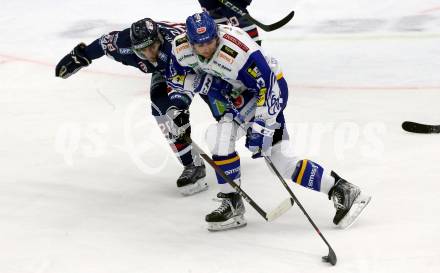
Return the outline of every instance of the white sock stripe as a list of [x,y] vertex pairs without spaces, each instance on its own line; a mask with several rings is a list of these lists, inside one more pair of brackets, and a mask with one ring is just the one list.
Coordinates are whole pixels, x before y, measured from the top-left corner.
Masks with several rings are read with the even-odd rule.
[[189,146],[179,152],[175,152],[176,155],[180,157],[181,156],[189,152],[190,150],[191,152],[192,147],[190,144]]

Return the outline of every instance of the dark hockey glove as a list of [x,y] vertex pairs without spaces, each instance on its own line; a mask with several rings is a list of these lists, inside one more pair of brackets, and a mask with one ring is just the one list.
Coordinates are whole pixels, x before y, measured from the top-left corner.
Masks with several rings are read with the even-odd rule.
[[55,73],[56,77],[60,77],[65,79],[69,77],[76,72],[82,68],[87,66],[93,61],[85,55],[85,50],[86,46],[84,43],[80,43],[68,54],[60,60],[55,69]]
[[166,113],[170,122],[170,126],[169,131],[171,136],[170,137],[174,139],[183,138],[187,135],[189,136],[191,127],[190,128],[189,111],[188,109],[178,109],[174,107],[171,107]]

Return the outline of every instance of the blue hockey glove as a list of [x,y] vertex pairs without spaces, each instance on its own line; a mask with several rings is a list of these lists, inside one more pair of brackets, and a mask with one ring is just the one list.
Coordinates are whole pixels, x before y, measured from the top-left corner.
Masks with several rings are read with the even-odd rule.
[[270,155],[275,127],[276,126],[265,126],[265,122],[262,120],[255,120],[252,124],[252,126],[248,129],[246,139],[245,146],[253,153],[252,158],[257,158]]
[[208,96],[221,101],[227,101],[227,97],[230,93],[232,90],[232,85],[226,81],[218,77],[208,74],[204,74],[201,79],[200,84],[198,88],[198,92],[203,95],[208,95]]

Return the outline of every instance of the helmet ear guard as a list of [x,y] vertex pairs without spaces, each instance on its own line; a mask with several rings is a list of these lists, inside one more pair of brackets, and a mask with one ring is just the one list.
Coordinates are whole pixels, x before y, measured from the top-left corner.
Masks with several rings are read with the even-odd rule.
[[186,23],[187,35],[188,41],[192,44],[200,44],[208,42],[213,39],[218,37],[218,30],[217,25],[212,17],[210,17],[206,11],[201,13],[197,13],[187,18]]

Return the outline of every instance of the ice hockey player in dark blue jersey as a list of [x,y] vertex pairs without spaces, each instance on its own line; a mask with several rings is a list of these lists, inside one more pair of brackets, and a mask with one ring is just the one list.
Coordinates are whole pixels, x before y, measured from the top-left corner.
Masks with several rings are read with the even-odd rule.
[[191,195],[207,189],[207,184],[203,181],[206,174],[204,165],[198,154],[193,151],[191,145],[187,140],[191,130],[189,123],[189,112],[176,109],[171,103],[167,94],[167,86],[164,76],[165,69],[168,65],[171,49],[171,41],[184,31],[184,25],[165,22],[156,22],[149,18],[145,18],[134,23],[128,28],[121,31],[114,31],[102,36],[88,45],[80,43],[57,64],[55,71],[56,76],[66,79],[82,68],[91,64],[93,60],[106,55],[112,59],[125,65],[135,67],[145,73],[152,73],[150,88],[151,107],[152,113],[174,152],[184,167],[184,171],[177,181],[178,190],[184,195]]
[[[208,12],[209,15],[214,19],[217,24],[226,24],[241,28],[256,42],[261,46],[261,41],[259,37],[257,26],[252,22],[236,13],[231,9],[226,7],[218,0],[198,0],[203,10]],[[248,14],[247,7],[251,4],[252,0],[229,0],[231,3],[240,8]]]

